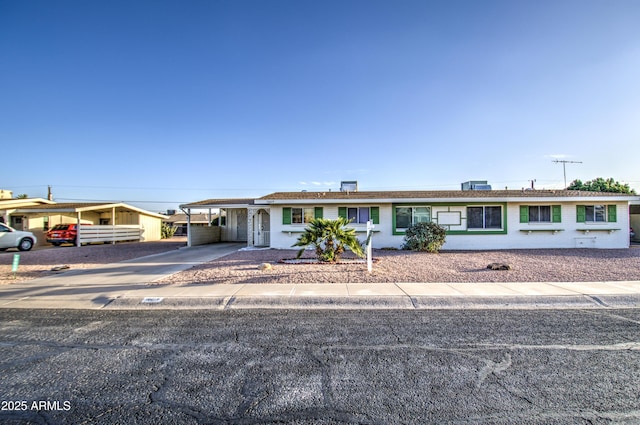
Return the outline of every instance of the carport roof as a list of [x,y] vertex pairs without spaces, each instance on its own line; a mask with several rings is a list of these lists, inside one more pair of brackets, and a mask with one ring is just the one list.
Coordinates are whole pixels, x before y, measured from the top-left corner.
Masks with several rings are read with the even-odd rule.
[[255,205],[255,198],[231,198],[229,199],[211,199],[180,205],[180,208],[192,208],[192,209],[213,207],[214,208],[239,208],[246,207],[251,205]]
[[21,213],[74,213],[90,211],[97,212],[109,212],[114,208],[117,210],[128,210],[140,213],[141,214],[163,219],[167,219],[167,216],[148,211],[123,203],[55,203],[53,204],[21,207],[14,212]]

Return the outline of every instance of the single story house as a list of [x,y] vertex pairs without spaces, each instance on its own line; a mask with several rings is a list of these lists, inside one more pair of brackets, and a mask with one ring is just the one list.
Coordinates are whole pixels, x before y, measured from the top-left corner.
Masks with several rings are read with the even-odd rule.
[[[340,216],[353,220],[350,225],[365,239],[367,221],[371,220],[375,227],[372,241],[374,248],[401,247],[406,229],[413,223],[431,221],[447,228],[447,238],[443,250],[473,250],[539,248],[629,248],[630,202],[639,200],[638,196],[612,193],[560,190],[460,190],[456,191],[363,191],[277,192],[255,199],[213,199],[182,205],[182,209],[190,216],[192,210],[205,209],[220,209],[220,241],[246,241],[247,245],[286,249],[291,248],[310,220],[315,217],[336,218]],[[188,245],[198,245],[202,239],[192,234],[193,228],[189,226]]]
[[[55,204],[55,202],[42,198],[15,198],[5,197],[0,199],[0,222],[3,222],[17,230],[30,230],[23,221],[24,216],[21,214],[15,214],[16,210],[25,207],[29,207]],[[44,222],[42,224],[44,227]]]
[[19,207],[13,210],[10,215],[12,222],[19,216],[22,226],[22,230],[28,230],[34,233],[40,242],[46,243],[44,233],[58,224],[76,223],[89,226],[82,226],[80,243],[123,240],[156,241],[161,239],[161,225],[166,216],[147,211],[124,203],[57,203],[50,201],[46,203]]

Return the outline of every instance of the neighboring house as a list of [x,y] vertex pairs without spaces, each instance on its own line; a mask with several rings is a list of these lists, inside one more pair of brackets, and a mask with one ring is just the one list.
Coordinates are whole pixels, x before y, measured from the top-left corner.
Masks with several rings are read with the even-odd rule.
[[[23,221],[23,215],[15,213],[18,208],[55,204],[55,202],[40,198],[11,198],[5,197],[0,199],[0,217],[4,223],[18,230],[31,230]],[[35,228],[45,228],[47,224],[45,216],[31,223]],[[1,191],[4,193],[7,191]]]
[[[86,231],[86,238],[95,237],[96,241],[117,240],[127,240],[156,241],[161,239],[161,225],[166,216],[154,213],[123,203],[57,203],[49,201],[36,205],[27,205],[14,209],[10,215],[12,220],[19,216],[25,230],[34,231],[39,241],[45,241],[44,233],[57,224],[76,223],[90,225],[91,232]],[[4,201],[0,201],[1,210]],[[83,240],[82,242],[91,242],[91,240]],[[108,234],[116,236],[105,236]]]
[[218,218],[218,214],[193,213],[189,218],[186,213],[177,213],[173,212],[172,214],[168,214],[168,218],[162,222],[169,226],[174,226],[177,228],[175,236],[187,236],[189,222],[192,227],[200,226],[198,227],[204,227],[208,226]]
[[[221,199],[207,200],[180,206],[190,214],[190,210],[220,208],[222,241],[246,241],[248,246],[262,246],[288,249],[292,246],[309,221],[316,217],[335,218],[342,216],[353,220],[351,226],[365,238],[367,220],[371,220],[375,226],[373,240],[374,248],[401,247],[406,229],[415,222],[432,221],[448,229],[444,249],[459,250],[534,248],[624,248],[629,246],[629,202],[638,200],[637,196],[609,193],[559,190],[461,190],[457,191],[377,191],[277,192],[255,199],[227,200]],[[189,245],[195,245],[199,243],[189,238]]]

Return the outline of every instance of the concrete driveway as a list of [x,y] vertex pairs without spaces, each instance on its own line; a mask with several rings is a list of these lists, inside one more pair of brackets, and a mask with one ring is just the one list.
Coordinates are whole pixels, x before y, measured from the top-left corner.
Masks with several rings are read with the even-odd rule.
[[246,245],[237,243],[222,243],[182,249],[106,265],[90,269],[68,271],[60,274],[9,285],[0,285],[0,307],[41,308],[99,308],[130,291],[142,288],[147,284],[163,277],[221,257],[236,251]]

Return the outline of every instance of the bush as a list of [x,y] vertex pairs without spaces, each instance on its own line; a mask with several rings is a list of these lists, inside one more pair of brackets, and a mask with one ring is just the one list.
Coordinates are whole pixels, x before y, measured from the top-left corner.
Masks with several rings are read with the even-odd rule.
[[164,239],[168,239],[174,236],[174,235],[178,229],[178,227],[174,226],[170,226],[166,224],[162,224],[161,229],[161,238]]
[[446,229],[432,222],[425,222],[421,223],[416,223],[407,229],[405,237],[405,244],[403,245],[403,249],[408,250],[421,251],[425,251],[433,253],[437,253],[444,244],[446,237]]

